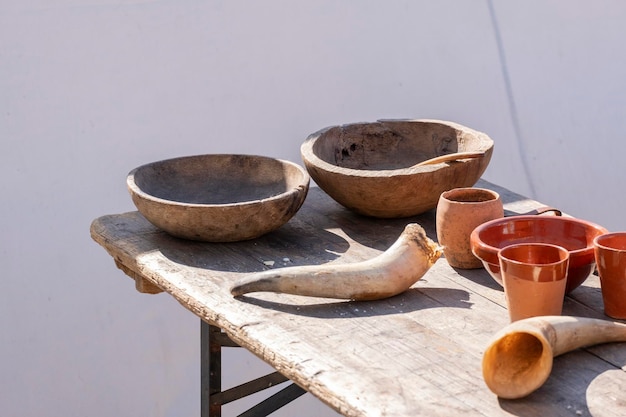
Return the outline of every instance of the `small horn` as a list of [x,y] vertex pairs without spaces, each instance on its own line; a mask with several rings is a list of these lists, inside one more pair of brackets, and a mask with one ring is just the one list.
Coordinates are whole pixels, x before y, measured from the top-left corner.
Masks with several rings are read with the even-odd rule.
[[510,399],[520,398],[528,395],[543,385],[551,373],[553,358],[561,354],[583,347],[602,343],[626,341],[626,324],[604,320],[569,316],[542,316],[529,318],[511,323],[496,334],[484,352],[482,364],[483,377],[489,389],[501,398]]

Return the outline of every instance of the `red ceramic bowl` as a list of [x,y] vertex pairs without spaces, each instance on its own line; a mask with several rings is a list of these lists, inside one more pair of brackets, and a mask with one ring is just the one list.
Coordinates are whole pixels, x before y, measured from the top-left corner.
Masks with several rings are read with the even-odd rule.
[[583,283],[593,271],[595,264],[593,241],[595,237],[609,232],[603,227],[587,221],[569,217],[552,216],[520,215],[493,220],[485,223],[474,229],[470,237],[470,243],[473,254],[481,260],[485,268],[498,283],[502,285],[497,251],[509,245],[519,243],[546,243],[561,246],[568,250],[570,254],[566,292],[569,293]]

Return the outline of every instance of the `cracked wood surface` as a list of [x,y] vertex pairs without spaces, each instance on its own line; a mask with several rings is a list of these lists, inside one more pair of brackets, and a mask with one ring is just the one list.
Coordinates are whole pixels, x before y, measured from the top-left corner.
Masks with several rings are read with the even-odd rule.
[[[194,242],[173,238],[154,227],[137,212],[101,216],[91,224],[91,237],[110,254],[119,268],[135,280],[137,290],[149,293],[165,291],[200,318],[223,329],[231,338],[344,416],[485,415],[616,416],[626,414],[626,346],[620,343],[601,345],[556,357],[551,376],[543,387],[523,400],[500,400],[489,391],[482,379],[481,362],[483,351],[492,335],[508,323],[503,290],[484,270],[454,270],[442,257],[422,279],[401,295],[378,301],[355,302],[256,292],[237,299],[228,292],[235,280],[252,272],[292,265],[356,262],[376,256],[390,246],[409,222],[418,222],[435,241],[435,210],[406,219],[374,219],[355,215],[335,202],[314,186],[301,209],[292,220],[278,230],[255,240],[223,244]],[[566,298],[563,314],[604,318],[598,278],[593,276]],[[522,213],[538,208],[541,204],[481,180],[476,186],[491,188],[501,193],[507,214]]]

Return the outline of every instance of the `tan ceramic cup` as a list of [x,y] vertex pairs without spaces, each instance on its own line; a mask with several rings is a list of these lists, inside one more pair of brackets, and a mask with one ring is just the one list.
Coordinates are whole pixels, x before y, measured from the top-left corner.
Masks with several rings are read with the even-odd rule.
[[491,190],[479,188],[457,188],[441,193],[438,203],[436,214],[436,223],[437,237],[439,244],[443,246],[444,255],[448,263],[453,267],[463,269],[475,269],[483,266],[481,261],[472,253],[470,245],[470,235],[476,227],[487,221],[504,217],[503,205],[499,194]]
[[594,250],[597,268],[600,279],[602,296],[604,304],[604,311],[607,316],[618,319],[626,319],[626,232],[614,232],[599,236],[594,239]]
[[569,254],[568,250],[559,246],[540,243],[523,243],[505,247],[499,251],[498,255],[509,314],[511,322],[535,316],[554,315],[561,315],[565,293]]

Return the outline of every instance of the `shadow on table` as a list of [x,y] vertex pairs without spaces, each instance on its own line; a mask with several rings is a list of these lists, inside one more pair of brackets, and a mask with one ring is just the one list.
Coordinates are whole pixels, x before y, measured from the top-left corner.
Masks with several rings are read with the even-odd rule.
[[428,237],[435,241],[437,241],[435,225],[435,209],[430,210],[420,215],[411,217],[392,219],[384,219],[368,217],[351,212],[343,208],[338,208],[333,212],[329,212],[323,227],[328,228],[339,228],[346,235],[355,242],[361,245],[381,251],[387,250],[399,237],[406,226],[411,223],[416,223],[423,227]]
[[504,291],[503,287],[494,280],[491,276],[484,268],[472,269],[467,269],[453,268],[456,273],[461,276],[471,281],[481,285],[495,290]]
[[209,243],[188,241],[171,237],[164,233],[158,237],[159,241],[156,246],[163,255],[173,262],[192,267],[228,272],[239,272],[243,273],[258,272],[268,269],[289,266],[315,264],[324,264],[332,261],[339,257],[350,248],[350,244],[343,238],[333,233],[324,231],[317,231],[314,237],[305,232],[301,233],[294,231],[299,225],[290,225],[253,240],[227,243]]
[[432,308],[450,307],[455,308],[469,308],[473,305],[469,302],[469,293],[463,290],[444,288],[412,288],[396,296],[380,300],[362,301],[313,299],[301,296],[289,296],[295,303],[286,303],[268,299],[261,296],[247,295],[238,297],[239,301],[246,302],[264,308],[296,315],[329,319],[381,316],[407,313]]
[[[320,200],[318,208],[324,213],[324,217],[315,218],[316,224],[321,227],[327,228],[332,227],[339,227],[352,239],[360,244],[380,250],[384,250],[392,244],[408,223],[416,223],[421,225],[431,239],[436,240],[436,207],[414,216],[403,218],[393,218],[389,219],[369,217],[357,214],[343,207],[330,199]],[[529,211],[524,207],[515,207],[518,203],[527,201],[527,198],[492,183],[481,179],[473,186],[493,189],[500,194],[505,204],[512,205],[513,209],[509,208],[505,209],[505,215],[509,216],[514,215],[525,214]],[[323,193],[320,189],[315,192]]]

